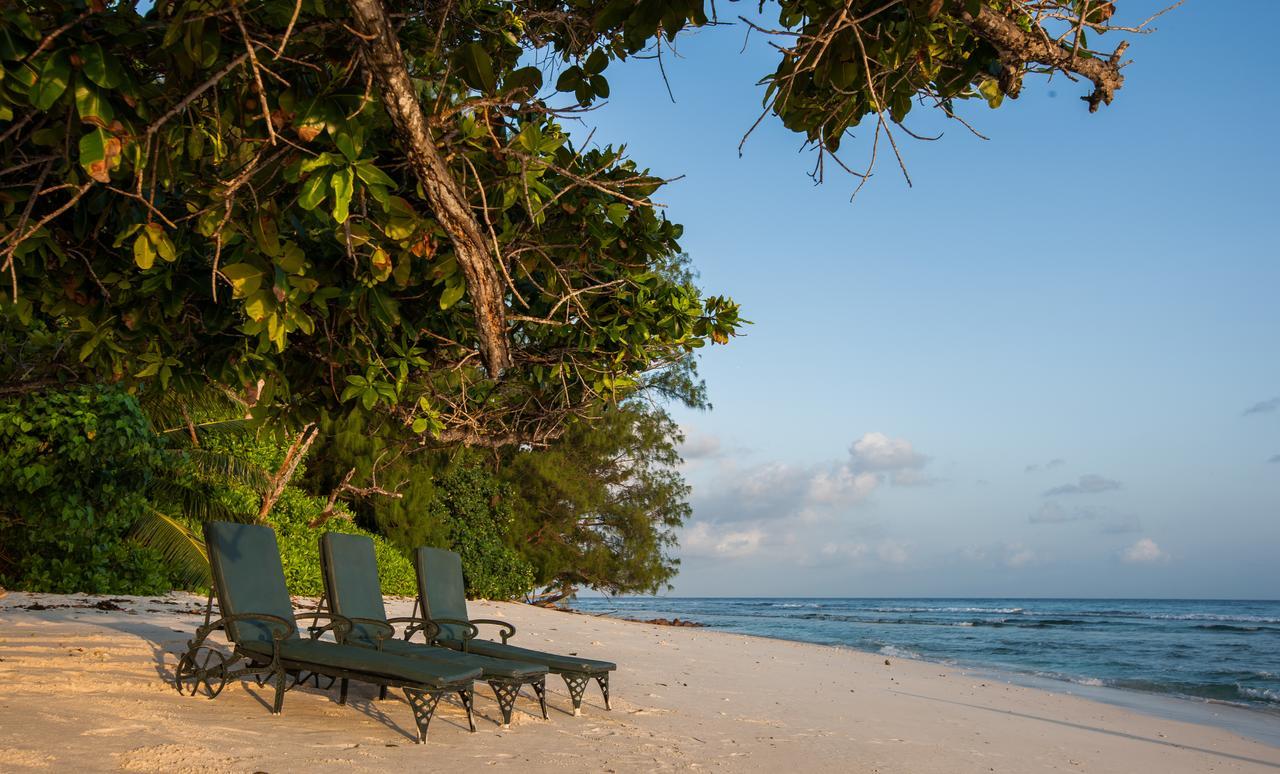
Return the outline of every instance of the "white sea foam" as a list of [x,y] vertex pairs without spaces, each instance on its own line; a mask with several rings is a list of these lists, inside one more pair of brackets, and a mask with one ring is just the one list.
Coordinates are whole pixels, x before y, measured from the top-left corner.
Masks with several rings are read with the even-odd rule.
[[1244,686],[1237,684],[1236,687],[1241,696],[1251,699],[1280,703],[1280,690],[1255,688]]
[[920,654],[905,648],[901,648],[891,645],[885,645],[879,649],[879,653],[888,656],[909,659],[921,659]]

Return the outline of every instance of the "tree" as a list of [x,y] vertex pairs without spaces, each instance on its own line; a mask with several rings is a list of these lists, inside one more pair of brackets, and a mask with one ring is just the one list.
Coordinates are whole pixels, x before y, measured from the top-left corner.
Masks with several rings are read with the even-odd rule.
[[683,436],[666,412],[641,401],[632,401],[607,411],[597,423],[578,423],[548,449],[512,452],[501,474],[513,493],[517,535],[523,536],[519,548],[534,566],[536,584],[548,590],[550,600],[566,596],[583,586],[611,593],[655,593],[675,576],[679,561],[670,554],[676,543],[674,532],[692,512],[686,500],[690,489],[679,472],[677,446]]
[[[280,413],[298,424],[359,406],[445,444],[549,444],[577,419],[627,397],[647,378],[709,342],[726,343],[740,325],[737,304],[653,271],[678,253],[681,228],[656,211],[653,196],[665,182],[610,145],[573,144],[557,121],[562,92],[581,108],[609,96],[608,65],[652,49],[709,20],[703,0],[487,0],[418,4],[370,0],[159,0],[151,7],[104,0],[21,0],[0,11],[0,275],[8,278],[0,340],[22,349],[33,336],[55,341],[0,375],[0,389],[20,390],[69,381],[118,381],[142,389],[199,390],[211,384],[249,395],[258,414]],[[1017,97],[1025,74],[1061,72],[1091,81],[1090,109],[1109,102],[1120,87],[1123,44],[1106,54],[1088,42],[1109,30],[1115,4],[1101,0],[784,0],[778,3],[780,65],[766,79],[766,109],[814,144],[824,159],[861,120],[875,119],[875,144],[920,100],[953,116],[956,99]],[[544,72],[556,74],[554,89],[543,89]]]

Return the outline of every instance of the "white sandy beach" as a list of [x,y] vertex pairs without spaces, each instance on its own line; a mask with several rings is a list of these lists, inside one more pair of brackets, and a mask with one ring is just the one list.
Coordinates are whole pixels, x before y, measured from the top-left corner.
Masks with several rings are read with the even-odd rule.
[[[0,771],[281,772],[312,770],[386,771],[448,766],[539,772],[687,770],[901,772],[1280,772],[1280,749],[1215,727],[1176,722],[1068,695],[1012,685],[951,668],[835,648],[577,615],[504,603],[472,603],[472,616],[505,618],[520,629],[514,643],[614,660],[621,665],[613,680],[614,710],[606,713],[593,683],[582,716],[574,718],[560,678],[550,678],[551,721],[538,718],[532,698],[521,697],[511,729],[499,729],[497,706],[485,685],[477,683],[478,734],[468,734],[460,705],[443,703],[426,746],[413,745],[411,713],[400,694],[380,702],[371,686],[354,687],[347,707],[336,704],[336,693],[303,688],[288,692],[281,717],[268,714],[269,692],[249,682],[230,686],[216,700],[180,696],[167,681],[196,624],[203,600],[186,594],[114,601],[125,610],[97,610],[101,597],[10,594],[0,599]],[[410,603],[396,601],[389,612],[407,615]],[[36,602],[47,610],[21,610]]]

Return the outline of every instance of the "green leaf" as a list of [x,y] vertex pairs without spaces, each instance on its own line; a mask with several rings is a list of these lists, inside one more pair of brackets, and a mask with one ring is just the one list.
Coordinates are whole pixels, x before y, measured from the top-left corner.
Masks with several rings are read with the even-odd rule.
[[525,89],[531,94],[535,94],[543,86],[543,76],[541,70],[536,67],[530,66],[517,69],[509,74],[504,79],[504,88],[509,90],[514,89]]
[[133,250],[134,260],[137,266],[144,271],[149,270],[153,266],[156,254],[153,244],[144,230],[135,237],[133,245]]
[[329,174],[324,172],[318,172],[310,175],[302,185],[298,201],[299,205],[304,209],[308,211],[314,210],[324,199],[328,188]]
[[109,102],[104,99],[99,91],[87,84],[82,80],[78,78],[75,90],[75,103],[79,117],[82,122],[89,123],[102,127],[108,126],[114,118],[114,112]]
[[244,298],[257,291],[261,286],[265,273],[262,269],[248,263],[238,263],[225,266],[220,270],[222,274],[232,285],[235,297]]
[[354,182],[354,172],[348,167],[332,173],[329,183],[333,193],[332,199],[333,203],[332,215],[338,223],[344,223],[349,215],[349,206],[353,194]]
[[293,274],[301,272],[304,266],[305,260],[305,252],[293,242],[288,242],[284,247],[282,255],[276,259],[275,264],[286,272]]
[[601,75],[597,75],[591,79],[591,87],[595,96],[601,98],[608,98],[610,93],[609,85],[607,79]]
[[465,45],[457,53],[456,58],[461,67],[462,76],[468,85],[477,90],[486,93],[491,93],[494,89],[496,84],[491,57],[479,43],[473,42]]
[[580,86],[583,80],[583,74],[581,69],[576,66],[571,66],[562,73],[557,80],[556,85],[557,91],[565,92],[574,91]]
[[81,165],[92,178],[100,182],[110,182],[110,171],[118,167],[121,153],[121,144],[118,139],[104,131],[101,127],[97,127],[82,137],[79,143],[79,160]]
[[118,59],[112,54],[104,52],[100,44],[96,43],[91,43],[80,48],[78,52],[83,61],[82,71],[88,79],[98,86],[105,89],[116,89],[124,79],[124,72]]
[[625,204],[616,202],[609,205],[606,209],[606,217],[613,223],[618,226],[622,226],[626,219],[630,208]]
[[60,50],[46,57],[38,70],[38,79],[33,90],[30,94],[30,99],[32,106],[39,110],[48,110],[66,90],[70,76],[70,67],[68,59],[65,53]]
[[144,232],[154,248],[161,258],[167,262],[172,262],[176,260],[176,250],[173,243],[160,224],[149,224],[145,227]]
[[339,130],[333,136],[333,141],[343,155],[348,161],[353,162],[357,160],[358,156],[358,150],[356,146],[355,138],[345,130]]
[[270,214],[262,213],[252,219],[252,230],[256,245],[263,254],[273,258],[281,254],[281,250],[276,221]]
[[256,322],[263,322],[270,316],[275,306],[274,295],[268,290],[259,290],[249,296],[245,303],[245,313]]
[[585,69],[589,74],[594,75],[601,73],[608,65],[609,59],[607,52],[604,48],[596,48],[588,57],[585,63]]
[[395,181],[379,169],[369,160],[359,162],[356,166],[356,172],[360,179],[369,185],[383,186],[389,188],[393,188],[396,186]]
[[440,298],[440,309],[447,310],[464,296],[466,289],[465,281],[460,274],[453,274],[446,283],[445,289]]

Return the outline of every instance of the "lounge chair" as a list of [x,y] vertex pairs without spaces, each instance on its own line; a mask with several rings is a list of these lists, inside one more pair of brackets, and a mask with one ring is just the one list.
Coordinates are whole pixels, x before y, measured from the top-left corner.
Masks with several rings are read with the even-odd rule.
[[[462,697],[472,730],[472,681],[481,675],[480,669],[410,659],[369,648],[318,639],[327,631],[342,638],[360,622],[335,614],[309,613],[300,617],[312,619],[308,638],[300,637],[273,530],[265,526],[209,521],[203,526],[213,581],[205,618],[175,670],[175,682],[180,692],[195,694],[202,688],[213,699],[229,681],[249,677],[274,683],[275,693],[272,714],[280,714],[285,691],[303,682],[304,674],[362,681],[403,689],[413,712],[420,744],[425,742],[431,717],[443,693],[457,691]],[[205,643],[213,631],[223,631],[233,650],[231,657]],[[215,595],[221,618],[210,622]],[[232,668],[241,657],[248,664]],[[329,623],[317,625],[321,617]],[[286,677],[294,678],[286,687]]]
[[[498,620],[468,618],[461,561],[456,552],[422,546],[414,552],[414,560],[419,592],[413,615],[421,608],[424,617],[439,626],[433,637],[434,643],[454,650],[496,658],[522,661],[546,665],[549,671],[564,678],[572,700],[574,715],[580,715],[583,695],[590,680],[595,679],[600,687],[606,709],[610,709],[609,673],[617,668],[614,663],[568,655],[556,654],[509,645],[508,641],[517,633],[513,624]],[[500,628],[501,643],[478,638],[478,625],[492,625]]]
[[[384,652],[441,664],[449,668],[482,670],[481,678],[489,683],[501,710],[503,727],[509,726],[515,701],[522,685],[529,685],[537,696],[543,718],[548,718],[545,694],[545,680],[548,668],[544,665],[464,653],[430,645],[431,635],[437,631],[436,624],[421,618],[387,618],[380,582],[373,540],[365,536],[327,532],[320,537],[320,554],[326,594],[319,604],[331,611],[356,622],[343,641],[347,643],[379,648]],[[428,640],[426,644],[407,641],[420,630]],[[395,639],[395,624],[404,625],[405,639]],[[341,692],[345,697],[348,682],[343,678]]]

